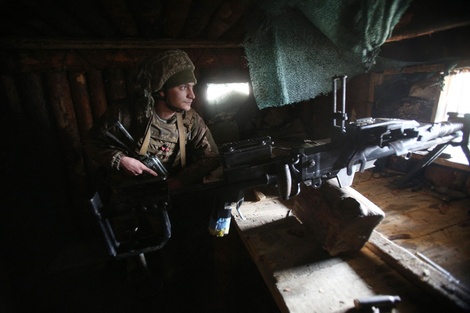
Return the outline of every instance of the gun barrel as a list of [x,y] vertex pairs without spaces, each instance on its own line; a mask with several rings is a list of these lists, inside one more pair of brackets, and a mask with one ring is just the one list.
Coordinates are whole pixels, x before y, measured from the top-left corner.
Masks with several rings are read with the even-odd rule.
[[375,146],[367,147],[364,154],[367,161],[368,161],[394,155],[400,156],[408,154],[415,151],[425,150],[441,144],[449,143],[462,135],[461,131],[464,127],[463,123],[457,122],[440,122],[442,123],[428,124],[419,127],[417,135],[413,137],[392,141],[383,147]]
[[439,127],[438,137],[441,137],[449,135],[455,133],[464,129],[464,123],[460,122],[440,122],[442,123],[438,123]]

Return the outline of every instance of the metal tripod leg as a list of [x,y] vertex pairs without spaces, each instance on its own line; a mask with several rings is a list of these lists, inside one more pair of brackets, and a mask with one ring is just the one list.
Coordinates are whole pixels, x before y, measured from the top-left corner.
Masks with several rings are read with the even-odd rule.
[[437,146],[430,152],[423,157],[413,168],[413,169],[402,178],[397,181],[397,187],[400,188],[406,188],[413,177],[424,168],[428,165],[432,163],[437,158],[438,158],[445,149],[449,144],[450,143],[446,143]]

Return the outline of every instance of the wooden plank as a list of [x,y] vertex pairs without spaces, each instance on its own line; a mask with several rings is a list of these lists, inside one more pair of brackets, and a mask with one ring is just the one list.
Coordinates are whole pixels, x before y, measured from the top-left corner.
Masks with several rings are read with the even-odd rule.
[[117,100],[125,98],[127,97],[125,79],[123,71],[119,69],[109,69],[103,72],[104,84],[107,98],[110,103]]
[[413,254],[420,252],[451,273],[466,286],[470,286],[470,266],[468,266],[470,258],[470,244],[467,240],[470,236],[470,229],[468,225],[468,209],[470,205],[470,199],[466,198],[452,201],[444,201],[424,189],[419,191],[403,190],[396,190],[388,183],[394,177],[380,177],[366,172],[357,174],[353,187],[366,194],[375,203],[381,203],[386,215],[385,220],[375,229],[386,237]]
[[49,92],[51,109],[55,117],[59,134],[59,143],[65,155],[65,162],[67,166],[70,179],[70,191],[72,194],[72,210],[71,214],[76,218],[77,224],[81,231],[86,234],[92,231],[92,222],[91,217],[87,213],[89,208],[87,187],[88,187],[85,176],[85,170],[83,156],[80,152],[81,150],[80,136],[69,83],[65,72],[51,72],[46,75],[47,87]]
[[367,244],[368,248],[387,262],[387,263],[413,282],[417,284],[431,293],[449,300],[449,304],[452,305],[449,309],[453,311],[451,308],[455,306],[455,309],[460,309],[467,313],[470,309],[470,293],[467,287],[460,284],[458,280],[437,268],[430,263],[423,261],[405,249],[395,244],[387,239],[381,234],[375,231]]
[[71,93],[77,119],[78,126],[79,132],[82,138],[93,125],[93,117],[91,112],[90,99],[88,92],[86,79],[84,73],[70,72],[68,75]]
[[[446,202],[425,189],[414,191],[410,189],[395,189],[390,182],[396,178],[392,176],[375,176],[376,178],[366,171],[365,173],[358,173],[352,187],[367,197],[386,212],[387,215],[385,219],[377,228],[378,231],[392,238],[417,238],[430,233],[436,232],[451,226],[459,224],[467,220],[467,213],[465,209],[458,209],[463,205],[458,202]],[[463,202],[468,204],[468,200]],[[455,205],[456,209],[452,209]]]
[[21,105],[20,98],[14,78],[10,75],[1,75],[2,93],[5,97],[4,101],[4,105],[7,109],[7,112],[12,113],[16,117],[20,118],[21,120],[25,120],[24,114],[24,110]]
[[[470,286],[470,268],[469,264],[470,248],[470,244],[468,240],[470,237],[470,230],[468,225],[462,224],[452,226],[438,232],[429,234],[419,238],[406,238],[392,240],[397,244],[414,254],[418,252],[423,254],[441,267],[445,269],[464,285]],[[458,247],[455,243],[459,243]]]
[[98,119],[107,109],[107,102],[104,84],[101,71],[92,71],[86,73],[86,77],[88,84],[88,88],[90,99],[90,103],[94,120]]
[[[91,111],[90,98],[88,92],[86,79],[84,73],[70,72],[68,75],[72,99],[75,110],[75,114],[77,118],[77,122],[80,136],[80,138],[84,138],[86,134],[93,124],[93,116]],[[93,163],[87,158],[83,155],[84,164],[88,177],[92,177],[92,174],[94,170]],[[83,154],[82,149],[76,152]]]
[[[40,48],[31,50],[22,50],[17,53],[4,53],[4,57],[0,59],[0,73],[5,74],[10,74],[13,72],[30,72],[69,71],[82,71],[86,72],[90,71],[103,70],[110,68],[119,68],[128,69],[135,68],[136,64],[162,51],[162,49],[168,49],[177,48],[170,43],[161,45],[161,49],[155,46],[151,49],[146,48],[133,50],[115,49],[109,51],[85,49],[86,50],[75,51],[76,48],[53,50],[49,50]],[[214,68],[218,66],[246,68],[246,58],[242,58],[243,50],[237,43],[237,50],[234,45],[229,49],[214,51],[208,46],[204,45],[200,47],[203,51],[195,49],[188,49],[198,45],[189,43],[179,46],[179,48],[185,49],[194,62],[197,69],[210,67]],[[225,45],[216,44],[214,48],[219,49]]]
[[407,39],[410,39],[422,36],[430,35],[436,32],[439,32],[466,26],[470,25],[470,22],[468,18],[461,18],[455,19],[450,20],[440,21],[434,25],[427,25],[424,27],[414,29],[410,29],[406,31],[397,32],[393,34],[390,38],[386,40],[386,43],[399,41]]
[[44,39],[17,37],[15,38],[4,38],[0,44],[3,49],[36,49],[47,50],[70,49],[91,49],[95,50],[112,49],[182,49],[199,48],[221,49],[242,48],[241,42],[208,40],[163,40],[143,39],[135,40],[131,39],[113,40],[100,39],[78,40]]
[[435,303],[434,299],[426,299],[426,295],[367,249],[363,249],[357,253],[334,257],[329,256],[306,225],[300,223],[296,218],[289,214],[290,210],[275,196],[265,193],[267,199],[257,202],[246,202],[240,207],[245,220],[237,212],[233,212],[233,221],[240,235],[257,266],[281,311],[286,312],[352,312],[354,299],[369,296],[382,294],[401,295],[404,300],[398,307],[400,312],[420,312],[446,310],[440,303]]
[[77,151],[81,151],[80,144],[80,138],[76,116],[74,108],[69,84],[66,73],[56,72],[47,74],[47,86],[49,91],[51,107],[53,113],[58,127],[60,143],[67,158],[67,163],[72,181],[76,183],[80,181],[79,177],[84,177],[83,159],[77,153]]
[[52,164],[58,164],[59,159],[57,140],[52,118],[50,115],[48,106],[44,91],[43,82],[40,75],[35,73],[20,73],[18,76],[18,89],[20,93],[24,110],[25,110],[27,115],[29,128],[33,130],[36,138],[42,144],[37,149],[47,154],[47,151],[52,154],[47,157],[55,160]]

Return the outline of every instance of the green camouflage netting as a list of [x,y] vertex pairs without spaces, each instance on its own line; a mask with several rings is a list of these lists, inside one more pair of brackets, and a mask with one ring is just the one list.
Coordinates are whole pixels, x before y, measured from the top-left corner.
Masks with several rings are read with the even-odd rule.
[[285,0],[264,2],[269,6],[261,4],[266,10],[268,19],[261,24],[251,28],[244,44],[249,65],[254,95],[259,108],[280,106],[310,99],[331,91],[331,78],[336,75],[346,75],[350,77],[366,72],[373,64],[375,69],[382,68],[401,67],[405,64],[375,57],[379,48],[390,35],[392,29],[408,5],[410,0],[380,1],[369,0],[345,1],[338,0],[292,1],[287,5]]

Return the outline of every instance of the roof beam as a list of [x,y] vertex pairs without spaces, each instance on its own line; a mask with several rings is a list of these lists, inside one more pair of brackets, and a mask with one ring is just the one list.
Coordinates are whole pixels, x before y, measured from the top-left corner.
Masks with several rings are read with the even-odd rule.
[[412,39],[417,37],[429,35],[438,32],[445,31],[461,27],[470,26],[470,19],[458,19],[460,20],[445,21],[437,24],[419,27],[406,29],[396,33],[391,36],[386,42],[387,43],[391,42],[395,42],[407,39]]
[[93,49],[97,50],[104,49],[183,49],[206,48],[218,48],[222,49],[233,48],[241,48],[241,42],[207,40],[203,41],[191,40],[69,40],[47,39],[25,38],[5,38],[0,41],[0,48],[9,50],[22,49],[58,50],[69,49]]

